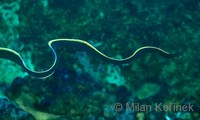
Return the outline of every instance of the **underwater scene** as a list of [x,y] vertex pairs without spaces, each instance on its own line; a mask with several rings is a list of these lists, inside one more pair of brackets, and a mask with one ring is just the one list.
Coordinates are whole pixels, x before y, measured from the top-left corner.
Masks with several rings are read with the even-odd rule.
[[0,120],[200,120],[200,26],[200,0],[0,0]]

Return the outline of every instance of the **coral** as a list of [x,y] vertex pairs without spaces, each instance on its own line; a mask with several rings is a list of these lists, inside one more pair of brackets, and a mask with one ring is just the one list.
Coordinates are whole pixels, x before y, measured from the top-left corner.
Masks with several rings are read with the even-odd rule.
[[18,76],[24,77],[25,76],[29,74],[23,72],[20,67],[12,62],[8,61],[4,61],[0,60],[2,61],[0,66],[0,70],[4,70],[7,69],[7,72],[3,72],[5,73],[1,74],[0,79],[0,84],[8,84],[10,85],[13,81],[14,78]]
[[136,96],[140,99],[144,99],[147,98],[156,94],[160,91],[160,86],[156,84],[148,83],[143,84],[145,85],[141,85],[140,89],[138,90],[136,94],[138,95]]
[[[18,12],[20,9],[20,1],[22,0],[17,0],[13,2],[4,2],[0,4],[0,14],[2,17],[2,19],[0,21],[3,26],[1,30],[0,31],[0,40],[1,38],[0,46],[9,47],[7,48],[17,49],[17,51],[21,51],[19,50],[23,49],[23,45],[18,44],[20,43],[19,38],[20,36],[17,30],[20,25],[20,22]],[[24,77],[24,76],[28,75],[22,71],[20,67],[13,63],[9,61],[2,61],[0,66],[0,70],[4,70],[7,69],[7,72],[6,72],[0,76],[0,83],[3,84],[1,83],[11,84],[14,78],[18,76]],[[31,69],[35,69],[34,68],[32,64],[30,53],[26,52],[23,52],[23,57],[27,63],[28,67],[30,67]]]
[[[4,30],[0,31],[2,42],[5,41],[4,43],[8,43],[8,41],[15,41],[19,38],[19,34],[16,32],[16,28],[18,27],[20,23],[18,13],[17,15],[17,11],[21,8],[20,7],[19,1],[15,1],[17,2],[8,3],[4,3],[0,5],[0,13],[3,19],[2,23],[6,25],[6,27],[4,27],[8,30]],[[10,44],[6,44],[7,46],[12,45],[11,42]]]
[[10,27],[18,26],[19,24],[19,19],[17,13],[16,15],[16,10],[17,12],[20,8],[19,4],[18,2],[14,2],[9,4],[7,3],[3,4],[0,6],[0,10],[2,15],[2,17],[6,24]]
[[[137,1],[129,0],[119,0],[105,1],[97,0],[93,1],[87,0],[38,0],[34,1],[20,0],[0,0],[0,46],[11,48],[19,52],[31,65],[33,58],[34,64],[33,69],[49,65],[49,61],[46,61],[48,49],[45,45],[49,40],[59,38],[77,38],[86,40],[92,43],[100,43],[97,48],[108,55],[118,55],[125,57],[131,54],[131,50],[146,45],[152,45],[164,48],[165,50],[183,53],[181,57],[177,59],[164,60],[152,55],[141,57],[129,65],[117,67],[95,60],[86,55],[72,55],[65,52],[69,50],[60,50],[64,58],[60,61],[65,68],[58,66],[57,75],[45,80],[41,80],[25,77],[29,82],[22,85],[16,93],[17,99],[11,99],[19,104],[19,106],[34,115],[39,120],[45,120],[49,119],[56,120],[70,119],[77,120],[86,120],[129,119],[159,119],[192,119],[199,119],[199,112],[157,112],[153,111],[141,113],[115,112],[111,107],[115,102],[120,101],[126,102],[130,97],[128,91],[133,97],[131,102],[151,103],[159,101],[170,102],[176,101],[181,104],[190,102],[199,105],[200,87],[199,82],[200,76],[199,71],[200,31],[199,26],[200,12],[200,2],[197,0],[184,0],[164,1],[154,0],[150,1],[146,0]],[[1,61],[0,69],[3,73],[0,78],[4,83],[0,85],[3,94],[9,85],[6,82],[10,84],[16,75],[24,76],[20,68],[7,61]],[[50,112],[60,113],[64,113],[56,118]],[[121,83],[114,81],[116,76],[118,81],[121,79],[125,81]],[[120,84],[124,85],[128,90],[121,88]],[[15,79],[14,85],[19,85]],[[19,88],[11,86],[14,90]],[[44,52],[37,53],[42,49]],[[105,110],[106,107],[110,107],[110,109]],[[120,96],[125,97],[125,99],[120,98]],[[26,103],[31,101],[31,105]],[[160,87],[160,90],[154,88]],[[109,114],[105,114],[108,110]],[[14,94],[16,92],[9,92]],[[92,112],[93,107],[95,111]]]
[[0,98],[0,119],[3,120],[35,120],[32,115],[31,115],[28,113],[24,111],[11,101],[7,98],[2,96]]
[[119,67],[119,66],[108,65],[106,70],[108,70],[104,73],[106,74],[107,74],[107,75],[104,80],[110,84],[116,84],[118,86],[122,86],[122,85],[126,86],[126,81],[122,74],[121,75],[121,71]]

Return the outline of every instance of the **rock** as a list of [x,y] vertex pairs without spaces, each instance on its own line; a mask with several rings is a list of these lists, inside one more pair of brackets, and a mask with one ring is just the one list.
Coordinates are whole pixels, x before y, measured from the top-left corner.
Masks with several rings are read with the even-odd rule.
[[145,84],[141,86],[141,87],[137,92],[137,97],[140,99],[145,99],[152,96],[156,94],[160,91],[160,86],[156,84],[148,83]]
[[30,114],[24,111],[20,108],[7,98],[3,96],[1,96],[0,99],[0,119],[3,120],[35,120],[35,118]]

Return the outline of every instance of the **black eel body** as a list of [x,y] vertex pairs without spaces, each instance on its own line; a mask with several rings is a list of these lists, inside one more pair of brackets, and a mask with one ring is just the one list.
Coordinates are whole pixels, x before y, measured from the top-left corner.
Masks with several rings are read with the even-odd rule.
[[32,76],[38,78],[44,78],[48,77],[53,74],[56,67],[57,61],[58,57],[57,59],[56,48],[59,47],[68,47],[66,46],[74,47],[86,52],[99,59],[101,59],[107,62],[115,64],[124,64],[128,63],[132,61],[141,55],[145,54],[146,53],[156,53],[160,55],[165,58],[173,58],[177,56],[177,54],[170,54],[169,52],[165,51],[160,48],[152,46],[145,46],[138,49],[130,56],[126,58],[122,59],[116,59],[108,56],[104,54],[98,50],[93,46],[89,43],[85,41],[77,39],[56,39],[49,41],[48,44],[53,54],[53,58],[54,60],[52,65],[47,69],[43,71],[34,71],[27,67],[24,61],[20,55],[15,51],[11,49],[5,48],[0,47],[0,58],[2,58],[10,60],[16,63],[22,67],[27,72]]

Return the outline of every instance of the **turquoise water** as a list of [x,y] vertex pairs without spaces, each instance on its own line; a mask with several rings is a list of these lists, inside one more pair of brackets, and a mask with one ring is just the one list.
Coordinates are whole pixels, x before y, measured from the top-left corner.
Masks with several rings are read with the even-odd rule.
[[47,78],[43,79],[34,78],[18,65],[11,61],[0,59],[0,89],[1,93],[0,102],[0,119],[7,120],[74,120],[150,120],[163,119],[170,120],[174,119],[189,120],[196,120],[200,118],[199,109],[200,96],[198,92],[200,90],[199,81],[199,59],[200,30],[199,26],[200,14],[200,2],[197,0],[185,0],[163,1],[153,0],[149,1],[145,0],[71,0],[32,0],[28,1],[18,0],[0,0],[0,47],[14,50],[20,54],[30,69],[39,71],[44,70],[51,65],[53,59],[48,44],[50,40],[62,38],[73,39],[80,39],[88,42],[103,53],[111,57],[120,59],[127,57],[140,47],[147,46],[156,46],[170,53],[182,53],[175,58],[164,58],[155,53],[151,54],[143,54],[138,58],[128,64],[116,65],[100,59],[93,54],[91,55],[86,52],[77,51],[78,45],[73,47],[65,46],[57,50],[58,58],[58,63],[54,73]]

